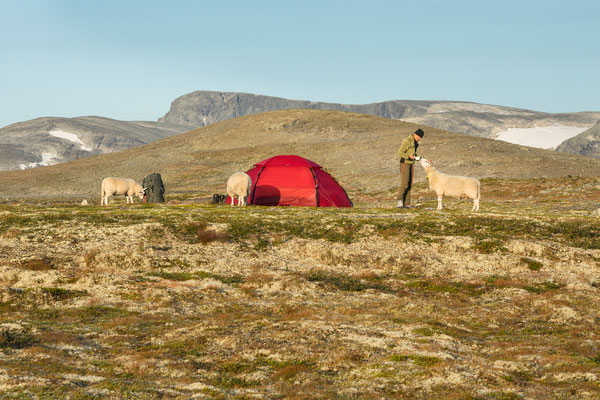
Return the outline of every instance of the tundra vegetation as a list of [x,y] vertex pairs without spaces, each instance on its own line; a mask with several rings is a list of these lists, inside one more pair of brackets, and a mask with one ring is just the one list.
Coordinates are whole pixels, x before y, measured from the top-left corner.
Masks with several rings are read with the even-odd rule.
[[208,194],[172,194],[168,203],[127,205],[121,197],[108,207],[80,207],[73,199],[0,204],[0,397],[11,399],[73,398],[156,399],[222,398],[371,399],[594,399],[600,397],[600,218],[591,216],[600,201],[599,178],[561,178],[557,179],[482,180],[486,200],[478,214],[471,214],[469,201],[449,201],[442,212],[435,211],[437,200],[424,183],[416,184],[414,196],[421,208],[400,211],[392,207],[395,187],[384,193],[350,193],[358,207],[347,209],[236,207],[209,204]]

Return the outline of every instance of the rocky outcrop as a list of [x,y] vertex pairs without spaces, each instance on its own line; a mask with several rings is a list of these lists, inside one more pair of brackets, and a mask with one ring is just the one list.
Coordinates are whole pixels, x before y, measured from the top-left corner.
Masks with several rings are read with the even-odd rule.
[[410,101],[396,101],[363,105],[351,105],[305,101],[301,100],[290,100],[282,98],[244,93],[225,92],[197,91],[177,98],[173,101],[169,112],[157,121],[196,127],[200,127],[224,120],[246,115],[278,110],[293,109],[321,109],[364,113],[398,119],[406,115],[421,115],[429,107],[431,102]]
[[587,156],[591,157],[600,158],[600,120],[593,127],[572,138],[567,140],[557,147],[556,151]]

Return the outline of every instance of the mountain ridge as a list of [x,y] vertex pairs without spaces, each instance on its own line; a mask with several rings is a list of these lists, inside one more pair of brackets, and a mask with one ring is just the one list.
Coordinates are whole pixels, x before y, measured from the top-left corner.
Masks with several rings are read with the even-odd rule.
[[14,170],[54,164],[81,158],[123,150],[186,131],[188,127],[180,127],[166,123],[159,123],[152,121],[121,121],[98,116],[84,116],[72,118],[52,117],[42,117],[9,125],[0,129],[0,170]]
[[412,100],[394,100],[365,104],[349,104],[316,102],[304,100],[290,100],[285,98],[237,92],[195,91],[179,97],[173,101],[169,111],[157,121],[197,127],[205,126],[212,123],[249,114],[286,109],[321,109],[362,113],[412,122],[450,131],[475,136],[494,138],[500,132],[506,129],[518,127],[525,128],[540,125],[566,124],[572,126],[592,126],[600,117],[600,112],[558,113],[554,114],[508,107],[458,101]]

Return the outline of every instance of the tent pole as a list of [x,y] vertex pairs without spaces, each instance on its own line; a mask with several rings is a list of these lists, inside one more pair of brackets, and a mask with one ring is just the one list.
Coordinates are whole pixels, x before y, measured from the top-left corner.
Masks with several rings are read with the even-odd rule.
[[318,185],[315,174],[312,167],[310,168],[309,168],[313,177],[313,179],[315,183],[316,202],[316,207],[319,207],[319,198],[318,189]]

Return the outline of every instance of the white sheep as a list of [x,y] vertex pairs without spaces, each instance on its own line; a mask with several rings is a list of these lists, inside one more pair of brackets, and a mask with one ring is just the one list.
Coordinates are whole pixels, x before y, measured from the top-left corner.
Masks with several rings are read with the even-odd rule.
[[448,175],[440,172],[435,169],[429,160],[421,158],[420,162],[426,173],[429,183],[429,189],[436,192],[438,199],[438,205],[437,210],[442,210],[442,199],[444,195],[460,198],[464,196],[474,200],[472,211],[479,211],[480,189],[480,182],[476,178],[461,176]]
[[234,199],[238,198],[238,205],[243,206],[247,205],[247,198],[250,194],[252,183],[250,176],[243,172],[235,172],[228,178],[227,183],[227,193],[231,199],[231,205],[234,206]]
[[115,195],[125,195],[127,199],[127,204],[133,204],[133,196],[138,195],[141,201],[143,199],[146,188],[144,188],[132,179],[126,178],[107,177],[103,179],[101,186],[101,205],[108,205],[108,197]]

